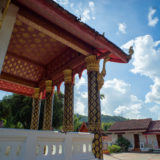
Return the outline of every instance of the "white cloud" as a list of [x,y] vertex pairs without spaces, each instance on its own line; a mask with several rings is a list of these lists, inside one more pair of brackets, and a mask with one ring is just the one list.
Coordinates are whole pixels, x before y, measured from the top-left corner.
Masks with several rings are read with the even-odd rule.
[[154,106],[150,108],[149,109],[149,110],[151,114],[152,117],[154,114],[154,118],[156,114],[158,120],[159,119],[160,121],[160,114],[159,109],[160,111],[160,106],[154,105],[156,106]]
[[60,4],[61,5],[68,5],[69,4],[69,0],[52,0]]
[[150,112],[155,113],[159,110],[160,110],[160,106],[154,105],[156,106],[154,106],[150,108],[149,109]]
[[154,83],[155,84],[151,85],[150,89],[151,87],[151,91],[146,94],[146,103],[155,102],[156,104],[160,104],[160,79],[156,79],[155,78]]
[[[137,73],[148,77],[153,81],[153,85],[149,86],[151,90],[146,94],[145,98],[145,102],[147,103],[151,103],[153,102],[157,104],[160,104],[160,70],[159,72],[160,64],[160,41],[154,41],[151,35],[144,35],[146,36],[141,36],[134,39],[135,40],[130,40],[133,42],[134,48],[134,52],[132,64],[133,65],[133,69],[131,71],[136,74],[138,74]],[[121,47],[125,48],[127,46],[126,44]]]
[[81,3],[79,3],[76,7],[73,3],[71,9],[76,16],[81,18],[81,21],[86,22],[90,20],[94,20],[96,19],[95,14],[95,5],[93,1],[89,1],[87,5],[85,5]]
[[89,1],[86,5],[86,3],[80,3],[82,2],[76,3],[72,3],[68,1],[70,0],[53,0],[58,3],[74,14],[79,18],[80,18],[81,21],[86,22],[90,20],[94,20],[96,19],[95,14],[95,3],[93,1]]
[[[115,78],[111,80],[109,80],[104,82],[104,85],[101,91],[101,94],[104,94],[105,98],[102,100],[101,101],[101,106],[102,114],[113,115],[118,115],[123,116],[129,118],[142,118],[141,111],[143,103],[140,99],[138,99],[135,95],[131,94],[130,86],[131,85],[121,80]],[[80,80],[77,75],[75,78],[75,99],[74,97],[75,105],[75,113],[83,114],[87,115],[88,111],[88,98],[87,79],[87,72],[84,72],[82,77]]]
[[95,5],[93,1],[90,1],[88,4],[88,6],[83,8],[81,7],[79,7],[80,17],[81,15],[81,21],[85,22],[92,19],[93,20],[97,19],[95,17]]
[[128,118],[133,119],[143,118],[141,111],[143,103],[142,101],[138,99],[135,95],[129,95],[128,99],[129,99],[128,105],[124,105],[124,106],[119,105],[114,111],[115,115],[120,115]]
[[74,3],[71,3],[70,6],[72,9],[74,7]]
[[75,77],[75,87],[74,94],[75,92],[74,99],[74,104],[75,102],[74,106],[75,110],[74,108],[75,113],[86,115],[87,115],[88,111],[88,93],[87,89],[88,91],[87,84],[87,73],[88,72],[84,71],[81,78],[79,80],[79,76],[77,74]]
[[148,25],[152,27],[153,27],[157,24],[159,20],[158,17],[154,17],[153,19],[153,17],[156,12],[156,9],[152,8],[149,9],[148,18]]
[[85,110],[86,107],[84,103],[82,102],[80,98],[79,97],[75,104],[76,108],[75,106],[75,113],[81,114],[82,115],[86,115]]
[[81,21],[82,20],[83,22],[87,22],[85,21],[90,20],[90,10],[88,9],[84,9],[82,13]]
[[90,1],[89,4],[90,9],[93,11],[94,11],[94,8],[95,6],[93,1]]
[[121,94],[125,94],[127,89],[130,85],[121,80],[115,79],[111,80],[105,81],[103,88],[107,88],[105,89],[109,88],[113,88],[112,89],[117,91],[121,93]]
[[88,92],[81,92],[82,99],[83,98],[88,98]]
[[140,111],[142,107],[143,106],[139,103],[135,104],[134,104],[126,106],[117,106],[119,107],[114,110],[115,115],[120,116],[118,115],[131,119],[139,119],[144,117],[142,116]]
[[125,23],[119,23],[118,26],[119,33],[120,32],[124,34],[126,34],[126,29],[127,27]]
[[115,79],[111,80],[105,81],[104,85],[102,89],[101,93],[105,95],[105,97],[102,101],[101,99],[102,110],[102,114],[115,115],[123,116],[127,118],[138,118],[142,117],[141,112],[141,110],[143,102],[136,97],[136,96],[131,94],[130,89],[130,84],[118,79]]
[[129,50],[130,47],[133,46],[134,42],[134,40],[131,40],[129,41],[120,47],[123,49]]
[[76,84],[75,82],[75,87],[77,90],[82,86],[83,86],[87,84],[87,80],[82,76]]

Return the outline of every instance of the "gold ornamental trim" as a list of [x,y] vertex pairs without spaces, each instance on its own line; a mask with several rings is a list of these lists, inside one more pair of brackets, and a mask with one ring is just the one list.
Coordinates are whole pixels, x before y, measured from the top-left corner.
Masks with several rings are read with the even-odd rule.
[[92,56],[89,56],[85,58],[85,62],[87,63],[87,71],[94,71],[99,72],[99,60],[97,60],[95,55],[90,55]]
[[52,80],[46,80],[45,82],[46,88],[46,92],[52,92]]
[[67,69],[65,70],[64,71],[64,79],[65,83],[72,83],[72,70],[71,69]]
[[33,98],[39,98],[40,94],[40,88],[34,88],[34,91]]
[[89,128],[90,131],[96,131],[94,130],[99,131],[101,130],[101,123],[99,122],[96,123],[89,123],[88,127],[89,125],[88,129]]

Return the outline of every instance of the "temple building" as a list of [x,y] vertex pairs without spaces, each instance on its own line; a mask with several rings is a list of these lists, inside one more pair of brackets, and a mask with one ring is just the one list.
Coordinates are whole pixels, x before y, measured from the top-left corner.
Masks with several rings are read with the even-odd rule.
[[112,143],[114,143],[119,139],[117,138],[123,137],[129,140],[130,144],[131,142],[129,149],[131,151],[139,151],[137,152],[143,151],[149,152],[147,151],[160,151],[160,122],[159,120],[155,121],[149,118],[150,119],[138,119],[123,121],[114,123],[109,129],[107,132],[108,134],[112,134]]
[[[102,149],[101,126],[100,88],[102,88],[104,81],[104,77],[106,73],[105,69],[105,65],[107,61],[119,63],[128,63],[131,57],[132,52],[128,55],[102,35],[81,21],[76,17],[64,9],[55,2],[51,0],[1,0],[0,3],[0,81],[0,90],[7,91],[33,97],[32,119],[30,127],[34,136],[29,136],[32,145],[34,147],[32,138],[35,136],[34,132],[41,137],[53,134],[47,131],[52,129],[52,99],[55,86],[60,90],[60,86],[64,81],[65,90],[63,124],[63,130],[66,132],[73,132],[73,112],[74,80],[75,74],[79,74],[80,78],[82,73],[87,68],[88,78],[88,121],[89,131],[94,135],[92,143],[92,151],[95,157],[99,159],[103,159]],[[44,132],[37,131],[39,122],[40,103],[41,99],[45,99],[45,103],[43,123],[43,128]],[[58,154],[62,153],[62,148],[64,149],[64,154],[68,153],[72,151],[72,158],[64,155],[65,159],[78,159],[73,156],[73,153],[77,153],[78,156],[79,147],[77,152],[73,152],[75,143],[71,147],[60,147]],[[34,159],[35,154],[30,157],[29,151],[32,152],[33,147],[28,147],[28,152],[24,151],[23,153],[27,154],[27,159]],[[3,154],[2,160],[6,158],[6,159],[13,147],[9,146],[5,151],[5,157]],[[102,72],[99,71],[99,60],[104,58],[104,62]],[[31,131],[27,131],[20,133],[21,137],[27,133],[31,135]],[[0,132],[6,135],[9,131],[1,129]],[[17,148],[16,155],[20,153],[22,146]],[[18,135],[21,131],[13,131]],[[29,141],[25,141],[25,145],[29,145]],[[1,133],[0,135],[0,149],[1,145]],[[64,142],[70,144],[68,139]],[[85,148],[83,144],[84,152],[86,152]],[[36,147],[36,153],[40,153],[38,151]],[[89,144],[87,149],[90,150]],[[41,145],[37,145],[37,147],[41,147]],[[11,160],[14,160],[13,155]],[[48,144],[49,151],[51,151]]]

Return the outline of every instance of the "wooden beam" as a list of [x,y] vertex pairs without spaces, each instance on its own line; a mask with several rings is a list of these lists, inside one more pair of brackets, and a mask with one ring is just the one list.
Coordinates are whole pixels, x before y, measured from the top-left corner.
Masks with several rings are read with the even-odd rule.
[[13,82],[17,84],[19,84],[33,88],[37,88],[38,86],[38,84],[34,82],[23,79],[9,74],[2,72],[0,75],[0,79],[7,81]]
[[52,79],[53,81],[58,79],[59,77],[63,76],[63,71],[66,69],[73,69],[77,67],[78,66],[79,66],[84,63],[84,56],[78,56],[78,57],[70,61],[66,64],[64,65],[59,69],[58,69],[52,73]]
[[66,63],[58,69],[56,70],[51,70],[47,73],[46,77],[39,82],[39,86],[41,89],[42,90],[44,89],[45,85],[44,86],[46,78],[47,76],[47,79],[52,79],[53,81],[53,85],[56,85],[63,81],[63,71],[66,69],[71,69],[73,70],[78,67],[84,65],[84,60],[85,56],[81,55],[79,56],[78,56],[70,61],[68,61],[67,65]]
[[25,86],[18,84],[10,82],[0,79],[0,90],[6,91],[9,92],[13,92],[14,93],[23,95],[28,96],[32,96],[34,92],[34,88],[33,88],[26,86]]
[[69,47],[77,51],[82,54],[87,56],[88,55],[93,54],[93,49],[92,47],[81,40],[74,36],[70,33],[52,23],[48,21],[42,17],[39,16],[34,13],[23,8],[24,9],[20,9],[20,12],[19,10],[17,18],[24,23],[41,32],[56,40]]

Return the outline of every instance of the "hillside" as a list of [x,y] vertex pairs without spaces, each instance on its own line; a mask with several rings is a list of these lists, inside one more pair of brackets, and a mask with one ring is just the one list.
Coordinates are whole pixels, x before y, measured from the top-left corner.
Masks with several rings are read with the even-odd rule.
[[[113,122],[111,123],[119,121],[123,121],[128,120],[126,118],[118,116],[112,116],[106,115],[103,115],[101,116],[103,124],[104,122],[106,123]],[[80,120],[82,122],[87,122],[88,121],[88,117],[83,115],[75,114],[78,116],[76,117],[81,117]]]

